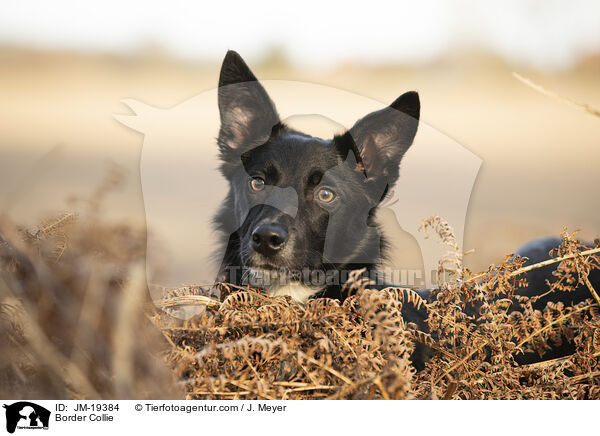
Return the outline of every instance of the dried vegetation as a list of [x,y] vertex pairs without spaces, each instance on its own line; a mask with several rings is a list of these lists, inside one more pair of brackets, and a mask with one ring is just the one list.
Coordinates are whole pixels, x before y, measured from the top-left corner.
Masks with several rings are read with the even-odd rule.
[[[551,253],[551,260],[524,267],[525,259],[512,255],[478,275],[465,268],[451,228],[437,216],[424,221],[423,230],[438,236],[449,252],[440,262],[440,273],[451,278],[426,301],[412,290],[391,288],[380,291],[369,289],[369,283],[356,274],[348,285],[352,295],[343,302],[317,298],[302,306],[286,297],[271,298],[257,290],[236,288],[225,284],[214,287],[194,286],[165,291],[163,300],[150,302],[144,264],[145,232],[134,225],[104,222],[100,208],[104,195],[119,182],[116,174],[112,174],[90,199],[84,215],[64,214],[43,223],[36,229],[19,229],[6,219],[0,219],[0,395],[4,398],[163,398],[238,399],[600,399],[600,298],[589,275],[600,268],[600,247],[589,248],[576,239],[576,233],[562,232],[562,244]],[[552,280],[526,296],[518,295],[527,285],[527,273],[551,265],[555,268]],[[399,313],[405,304],[427,309],[426,329],[405,322]],[[424,369],[416,372],[410,356],[417,345],[432,350]],[[205,308],[200,314],[186,321],[170,315],[185,305]],[[588,298],[570,305],[559,301],[577,289],[585,289]],[[519,80],[552,97],[558,97],[518,75]],[[549,358],[548,350],[563,350],[562,356]],[[599,112],[567,100],[595,116]]]
[[[168,398],[227,399],[395,399],[600,398],[600,306],[589,273],[600,266],[600,249],[586,247],[565,229],[561,246],[552,253],[553,259],[538,265],[523,267],[524,259],[512,255],[478,275],[466,270],[451,229],[438,216],[425,220],[423,230],[437,235],[450,251],[440,262],[440,270],[452,278],[426,301],[412,290],[393,288],[377,291],[355,275],[348,285],[352,295],[343,302],[317,298],[302,306],[286,297],[271,298],[260,291],[222,284],[217,288],[193,286],[165,292],[162,301],[150,302],[144,267],[145,232],[132,226],[105,222],[99,219],[101,198],[114,184],[114,175],[93,195],[84,214],[64,214],[43,223],[36,229],[18,229],[6,219],[0,223],[0,329],[0,394],[5,398]],[[528,271],[550,264],[556,267],[554,278],[545,291],[559,296],[584,285],[589,291],[589,299],[572,305],[550,302],[538,311],[535,298],[516,295],[526,281]],[[404,321],[400,313],[404,304],[427,309],[426,330]],[[523,365],[524,357],[536,356],[567,342],[573,345],[568,355]],[[410,356],[418,343],[432,350],[424,369],[416,372]],[[186,321],[170,315],[183,306],[202,306],[203,312]]]

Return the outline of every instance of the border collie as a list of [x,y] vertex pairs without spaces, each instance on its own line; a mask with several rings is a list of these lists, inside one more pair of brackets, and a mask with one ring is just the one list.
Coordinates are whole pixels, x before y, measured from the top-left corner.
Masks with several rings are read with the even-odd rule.
[[218,139],[222,173],[229,182],[229,192],[223,205],[214,220],[216,226],[225,236],[223,243],[224,255],[219,277],[220,281],[241,285],[248,284],[266,289],[270,295],[289,295],[296,300],[304,301],[313,296],[344,299],[343,286],[352,270],[362,269],[364,277],[380,279],[377,270],[385,252],[386,243],[374,219],[377,208],[398,178],[400,162],[412,143],[417,131],[420,109],[419,95],[412,91],[401,95],[388,107],[366,115],[345,132],[330,139],[320,139],[293,129],[281,121],[273,101],[237,52],[229,51],[223,62],[219,81],[218,102],[221,123]]
[[[371,281],[371,288],[385,288],[377,269],[384,258],[387,245],[374,219],[377,209],[398,179],[401,160],[411,145],[417,132],[420,112],[419,95],[413,91],[403,94],[386,108],[367,114],[345,132],[330,139],[322,139],[294,130],[281,121],[273,102],[241,57],[235,51],[229,51],[223,62],[219,80],[218,101],[221,123],[218,139],[222,173],[229,182],[229,193],[214,220],[215,227],[223,233],[222,248],[224,255],[217,281],[263,288],[272,296],[288,295],[301,303],[312,297],[347,298],[344,286],[351,272],[359,270],[362,278]],[[540,311],[551,299],[573,303],[589,297],[587,289],[580,286],[570,296],[544,295],[552,275],[552,265],[528,274],[529,285],[518,292],[524,296],[543,295],[533,306]],[[560,244],[558,239],[549,238],[528,243],[517,252],[532,263],[547,259],[549,251]],[[405,319],[425,328],[426,311],[407,305],[401,310]],[[428,355],[428,349],[418,345],[413,357],[416,366],[421,368]],[[595,270],[589,278],[595,283],[600,283],[600,271]],[[555,352],[573,351],[568,344]],[[540,360],[534,357],[529,360],[523,358],[521,364]],[[422,296],[429,297],[430,292],[424,289]]]

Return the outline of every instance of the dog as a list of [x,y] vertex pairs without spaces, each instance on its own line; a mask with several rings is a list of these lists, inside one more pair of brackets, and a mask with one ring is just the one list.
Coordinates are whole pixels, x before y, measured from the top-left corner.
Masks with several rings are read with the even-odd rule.
[[229,183],[229,193],[214,220],[215,226],[223,235],[223,260],[219,274],[220,280],[239,285],[249,284],[263,288],[271,295],[288,295],[301,303],[312,297],[345,298],[343,286],[351,270],[362,270],[364,276],[381,281],[377,269],[384,257],[387,245],[374,218],[378,207],[398,178],[401,160],[411,145],[417,132],[420,109],[419,93],[413,91],[405,93],[384,109],[368,114],[359,120],[348,130],[330,139],[322,139],[294,130],[281,121],[274,104],[263,87],[237,52],[229,51],[223,61],[219,81],[218,102],[221,124],[217,140],[221,162],[221,171]]
[[[218,102],[221,124],[217,140],[221,163],[220,170],[229,183],[229,193],[214,219],[214,225],[222,234],[222,260],[218,281],[241,286],[251,285],[265,289],[271,296],[287,295],[300,302],[317,297],[334,298],[343,301],[348,295],[344,285],[351,271],[362,271],[358,277],[370,280],[370,287],[377,289],[390,286],[381,280],[378,267],[384,259],[388,244],[375,220],[377,210],[398,179],[402,158],[411,146],[418,129],[420,110],[419,94],[413,91],[402,94],[386,108],[367,114],[346,131],[329,139],[321,139],[293,129],[281,121],[273,101],[238,53],[229,50],[223,62],[219,79]],[[559,245],[560,239],[549,238],[528,243],[516,252],[527,259],[526,265],[547,259],[551,249]],[[529,285],[518,292],[528,296],[545,294],[553,271],[551,266],[532,271],[528,276]],[[534,309],[541,310],[547,302],[567,298],[567,303],[579,302],[588,297],[587,290],[580,286],[569,297],[547,294],[535,303]],[[406,305],[402,309],[402,317],[427,331],[425,310]],[[412,357],[416,368],[422,368],[430,350],[418,344]],[[572,346],[567,344],[557,353],[572,353]],[[431,297],[430,290],[419,290],[424,300]],[[590,278],[600,283],[600,273],[596,270]],[[519,363],[530,363],[540,359],[534,358]]]

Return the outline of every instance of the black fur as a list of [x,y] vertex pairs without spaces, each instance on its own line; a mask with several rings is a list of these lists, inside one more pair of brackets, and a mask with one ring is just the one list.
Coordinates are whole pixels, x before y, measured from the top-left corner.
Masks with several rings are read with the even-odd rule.
[[[411,145],[417,130],[420,107],[418,94],[414,91],[403,94],[388,107],[372,113],[357,121],[350,130],[331,139],[320,139],[292,129],[281,122],[273,103],[262,86],[238,54],[230,50],[224,59],[219,82],[219,105],[221,124],[218,140],[222,162],[221,171],[229,181],[230,189],[224,204],[214,220],[217,227],[225,236],[225,252],[220,278],[240,285],[246,277],[239,272],[243,267],[277,271],[321,271],[327,274],[363,268],[373,276],[385,250],[385,242],[372,218],[376,208],[399,177],[399,165],[404,154]],[[253,192],[248,186],[254,176],[261,178],[270,190],[268,194],[286,192],[286,199],[274,206],[264,203],[265,192]],[[285,240],[280,249],[264,254],[260,242],[252,241],[253,233],[270,230],[276,240],[283,235]],[[344,278],[339,278],[323,288],[315,295],[343,299],[340,281]],[[326,187],[336,195],[330,204],[319,202],[315,196],[318,190]],[[325,252],[327,242],[335,246],[336,260],[329,259]],[[310,275],[288,278],[304,284]],[[296,213],[284,213],[287,205]],[[230,274],[233,267],[237,274]]]
[[[239,55],[230,50],[224,59],[219,80],[219,105],[221,124],[218,138],[222,172],[229,182],[229,193],[214,220],[216,228],[222,232],[224,253],[219,280],[239,285],[248,284],[248,271],[262,271],[257,284],[271,292],[276,291],[282,282],[314,284],[312,273],[319,272],[335,279],[314,291],[313,297],[345,298],[343,271],[365,269],[364,275],[373,278],[385,252],[386,243],[373,219],[376,209],[398,178],[401,160],[412,143],[417,131],[420,109],[419,95],[415,92],[408,92],[400,96],[387,108],[368,114],[347,131],[330,139],[317,138],[290,128],[281,121],[274,104],[263,87]],[[559,240],[549,239],[529,244],[518,252],[532,263],[548,258],[548,251],[558,245]],[[546,279],[551,278],[552,267],[529,273],[529,287],[520,290],[520,294],[529,296],[544,291]],[[407,306],[402,310],[406,320],[426,329],[426,313]],[[421,369],[429,351],[419,345],[412,359],[416,366]],[[580,301],[588,297],[586,290],[580,289],[566,297],[569,303]],[[327,204],[317,199],[320,189],[333,191],[335,199]],[[564,297],[553,294],[537,303],[539,310],[550,300]],[[294,276],[293,271],[308,271],[308,275]],[[253,179],[257,179],[259,190],[254,190]],[[594,282],[600,282],[596,271],[592,278]],[[327,251],[328,244],[333,244],[334,250]],[[336,255],[335,260],[328,257],[330,252]],[[421,293],[428,299],[428,290]],[[375,284],[380,288],[386,284]]]
[[[532,297],[538,295],[544,295],[531,305],[534,309],[542,311],[546,306],[548,302],[562,302],[567,306],[581,302],[592,296],[586,285],[578,284],[572,292],[548,292],[550,288],[549,284],[558,280],[552,273],[558,265],[552,264],[531,271],[526,275],[527,285],[518,289],[517,294]],[[523,257],[527,258],[523,266],[535,264],[550,259],[549,252],[560,245],[560,239],[549,237],[528,242],[519,249],[516,254]],[[554,346],[543,355],[543,360],[547,360],[565,356],[575,352],[575,344],[564,339],[560,346]],[[542,360],[535,352],[527,354],[517,354],[514,359],[521,364],[528,364]],[[600,270],[593,269],[587,277],[597,290],[600,283]],[[515,303],[509,310],[520,310]],[[585,244],[591,248],[593,244]]]

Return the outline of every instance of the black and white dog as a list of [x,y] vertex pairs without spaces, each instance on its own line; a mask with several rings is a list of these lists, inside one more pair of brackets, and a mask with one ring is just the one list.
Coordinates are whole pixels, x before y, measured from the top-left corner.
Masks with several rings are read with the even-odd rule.
[[[230,187],[226,200],[214,220],[216,227],[225,235],[219,281],[242,285],[249,284],[263,288],[271,295],[289,295],[300,302],[316,296],[344,299],[343,286],[351,270],[364,269],[364,277],[378,278],[377,269],[384,257],[386,242],[374,220],[376,210],[398,179],[400,162],[412,143],[417,131],[420,109],[419,95],[415,92],[408,92],[400,96],[387,108],[371,113],[360,119],[347,131],[330,139],[317,138],[288,127],[280,119],[274,104],[261,84],[236,52],[229,51],[224,60],[220,75],[218,99],[221,123],[218,139],[223,175],[228,179]],[[517,252],[531,263],[548,258],[548,252],[559,244],[559,240],[550,238],[529,243]],[[521,290],[522,295],[532,295],[545,292],[553,267],[537,269],[528,275],[530,286]],[[566,298],[569,302],[580,301],[590,296],[584,287],[567,296],[550,295],[538,301],[535,308],[542,308],[549,299]],[[599,272],[594,270],[592,280],[600,282]]]
[[[377,269],[384,257],[386,242],[374,220],[376,210],[399,177],[400,162],[416,136],[420,111],[420,101],[417,92],[408,92],[400,96],[388,107],[366,115],[345,132],[330,139],[317,138],[290,128],[281,121],[274,104],[261,84],[236,52],[228,51],[220,73],[218,100],[221,123],[218,139],[222,172],[229,182],[229,193],[214,220],[215,227],[223,233],[223,253],[218,281],[264,288],[271,296],[288,295],[298,301],[305,301],[311,297],[345,298],[344,284],[350,271],[363,270],[363,277],[380,279]],[[518,253],[533,263],[548,258],[549,251],[560,243],[556,238],[527,243]],[[554,267],[550,266],[530,273],[529,286],[521,290],[521,294],[531,296],[545,292]],[[407,305],[401,312],[406,319],[424,327],[427,314]],[[566,298],[572,303],[589,297],[585,288],[580,288]],[[542,310],[548,300],[565,297],[551,294],[538,301],[535,308]],[[600,282],[600,272],[594,271],[593,281]],[[426,353],[415,358],[422,364]],[[381,288],[386,284],[379,282],[372,287]],[[426,299],[430,292],[422,290],[422,294]]]
[[222,163],[221,170],[230,183],[229,193],[215,221],[217,227],[226,237],[220,279],[237,284],[247,283],[264,288],[272,295],[289,295],[301,302],[312,296],[322,296],[343,299],[342,287],[350,271],[364,268],[366,275],[373,278],[387,246],[374,219],[375,211],[399,176],[399,166],[402,158],[412,143],[417,131],[420,108],[419,95],[415,92],[408,92],[400,96],[387,108],[368,114],[343,134],[325,140],[294,130],[282,123],[273,103],[262,86],[239,55],[231,50],[226,56],[221,69],[218,94],[221,125],[218,140]]

